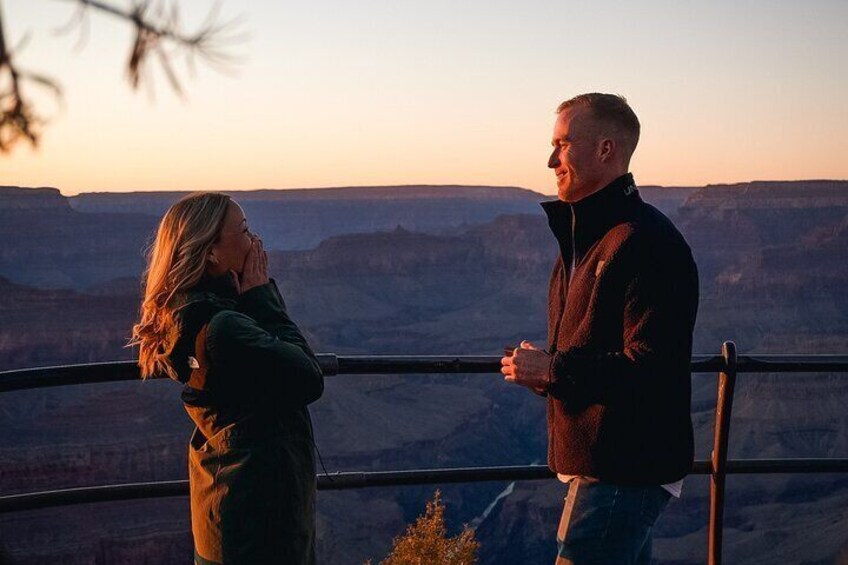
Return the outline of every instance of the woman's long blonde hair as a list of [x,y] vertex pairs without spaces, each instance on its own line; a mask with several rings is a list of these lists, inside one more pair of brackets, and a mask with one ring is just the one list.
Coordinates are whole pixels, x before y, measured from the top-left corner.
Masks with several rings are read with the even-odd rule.
[[179,328],[174,316],[174,299],[182,292],[194,287],[205,273],[207,258],[213,245],[218,238],[231,200],[229,196],[219,193],[207,192],[190,194],[172,205],[165,214],[159,225],[155,240],[148,254],[148,263],[145,273],[144,297],[140,309],[140,321],[134,325],[130,345],[139,347],[138,363],[142,378],[165,374],[178,381],[176,371],[169,361],[169,357],[179,334]]

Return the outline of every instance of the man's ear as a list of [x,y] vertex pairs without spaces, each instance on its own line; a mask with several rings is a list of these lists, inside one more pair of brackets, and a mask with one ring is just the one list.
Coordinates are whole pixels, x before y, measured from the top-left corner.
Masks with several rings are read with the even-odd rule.
[[602,138],[598,146],[598,157],[602,162],[607,163],[611,161],[615,152],[616,144],[614,140],[610,138]]

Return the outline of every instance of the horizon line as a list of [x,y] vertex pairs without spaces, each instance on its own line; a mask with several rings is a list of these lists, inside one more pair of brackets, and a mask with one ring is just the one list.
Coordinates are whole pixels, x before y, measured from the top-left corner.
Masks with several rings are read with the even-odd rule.
[[[495,185],[444,183],[440,184],[428,183],[419,184],[411,183],[395,184],[355,185],[302,187],[268,188],[225,188],[210,190],[184,189],[158,189],[106,190],[84,191],[67,194],[60,188],[53,186],[25,186],[8,184],[0,185],[0,188],[5,188],[31,190],[56,190],[62,197],[70,198],[82,195],[122,194],[162,194],[202,192],[249,192],[318,191],[364,189],[445,188],[451,187],[464,188],[480,188],[514,190],[520,190],[546,196],[556,195],[555,191],[548,193],[516,185]],[[848,178],[844,179],[812,178],[808,179],[785,179],[755,180],[687,185],[637,184],[637,188],[651,188],[689,190],[695,190],[722,186],[738,186],[758,183],[763,184],[796,183],[821,183],[828,182],[833,183],[848,182]]]

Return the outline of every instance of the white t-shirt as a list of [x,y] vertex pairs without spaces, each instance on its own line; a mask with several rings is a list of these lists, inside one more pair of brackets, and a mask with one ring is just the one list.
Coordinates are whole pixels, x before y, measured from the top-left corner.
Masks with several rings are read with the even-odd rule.
[[[680,480],[672,483],[660,485],[675,498],[680,498],[682,493],[683,478]],[[557,478],[564,483],[568,483],[579,475],[573,475],[557,474]],[[599,481],[590,477],[589,477],[584,477],[591,481]]]

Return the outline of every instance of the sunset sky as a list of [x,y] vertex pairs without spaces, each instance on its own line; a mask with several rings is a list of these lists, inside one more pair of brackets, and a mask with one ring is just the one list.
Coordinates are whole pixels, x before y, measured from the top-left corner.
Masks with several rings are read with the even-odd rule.
[[[154,68],[155,96],[130,90],[123,68],[133,39],[130,26],[109,16],[91,13],[87,42],[76,49],[79,33],[55,34],[73,15],[74,5],[53,0],[1,0],[8,44],[15,45],[28,33],[31,39],[17,55],[19,67],[55,78],[65,89],[62,104],[38,93],[39,109],[52,119],[37,150],[22,144],[0,159],[0,184],[58,187],[66,196],[89,191],[253,189],[399,184],[474,184],[519,186],[554,194],[554,176],[546,168],[555,108],[561,100],[589,90],[625,94],[642,121],[643,134],[631,168],[640,184],[687,185],[773,179],[848,178],[848,39],[848,4],[845,0],[791,1],[571,1],[347,0],[310,2],[223,0],[221,21],[241,15],[248,39],[230,50],[241,59],[230,76],[200,65],[193,78],[183,71],[186,100],[179,99],[168,87],[159,67]],[[181,1],[184,28],[191,30],[204,19],[214,1]]]

